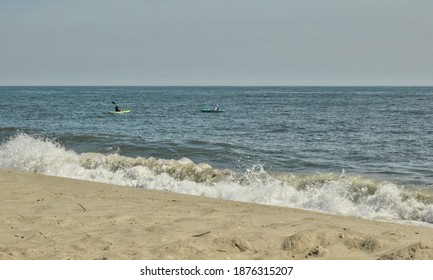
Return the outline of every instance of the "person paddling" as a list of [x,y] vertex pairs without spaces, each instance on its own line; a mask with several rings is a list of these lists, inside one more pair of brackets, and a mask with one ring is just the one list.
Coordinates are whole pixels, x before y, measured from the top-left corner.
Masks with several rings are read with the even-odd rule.
[[115,112],[121,112],[122,111],[118,105],[113,101],[112,102],[115,106]]

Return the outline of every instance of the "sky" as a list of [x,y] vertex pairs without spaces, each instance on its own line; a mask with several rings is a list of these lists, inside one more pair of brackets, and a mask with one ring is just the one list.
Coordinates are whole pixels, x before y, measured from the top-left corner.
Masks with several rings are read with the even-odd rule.
[[433,86],[433,1],[427,0],[200,0],[0,0],[0,85],[27,85],[188,86]]

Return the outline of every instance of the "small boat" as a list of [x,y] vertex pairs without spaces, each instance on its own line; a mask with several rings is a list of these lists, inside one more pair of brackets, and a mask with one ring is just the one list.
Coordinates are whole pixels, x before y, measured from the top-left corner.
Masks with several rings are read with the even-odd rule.
[[131,110],[123,110],[119,111],[108,111],[108,114],[125,114],[131,112]]
[[221,110],[217,109],[219,110],[207,109],[201,109],[201,112],[208,113],[220,113],[225,112],[225,110]]

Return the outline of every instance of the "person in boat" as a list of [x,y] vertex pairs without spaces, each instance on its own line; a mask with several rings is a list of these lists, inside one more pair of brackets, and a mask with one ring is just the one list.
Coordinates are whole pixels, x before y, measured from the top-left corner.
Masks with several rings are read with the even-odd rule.
[[219,109],[218,104],[215,104],[213,107],[213,111],[218,111]]
[[119,106],[117,104],[115,107],[115,111],[117,112],[121,112],[121,110]]

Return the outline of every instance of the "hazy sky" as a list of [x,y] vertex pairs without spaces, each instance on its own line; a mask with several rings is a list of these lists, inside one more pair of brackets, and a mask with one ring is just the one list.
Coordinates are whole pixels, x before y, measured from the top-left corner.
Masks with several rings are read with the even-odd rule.
[[427,0],[121,0],[0,0],[0,85],[433,85],[433,0]]

